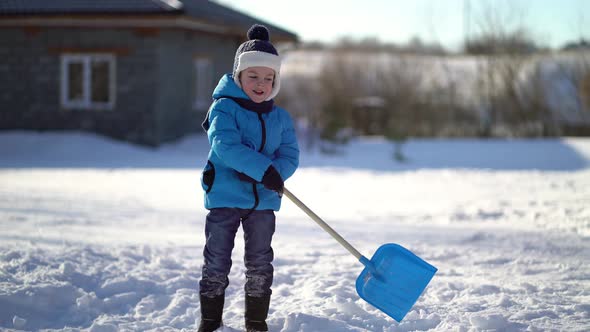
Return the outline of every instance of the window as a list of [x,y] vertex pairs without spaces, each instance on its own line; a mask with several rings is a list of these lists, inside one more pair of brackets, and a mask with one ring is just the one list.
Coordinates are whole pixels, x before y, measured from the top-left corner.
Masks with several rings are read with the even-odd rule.
[[194,60],[195,76],[195,98],[193,108],[199,110],[206,110],[211,103],[212,99],[211,95],[213,90],[212,87],[213,73],[211,60],[206,58],[198,58]]
[[115,56],[108,54],[63,54],[61,60],[61,105],[66,108],[104,110],[113,110],[115,102]]

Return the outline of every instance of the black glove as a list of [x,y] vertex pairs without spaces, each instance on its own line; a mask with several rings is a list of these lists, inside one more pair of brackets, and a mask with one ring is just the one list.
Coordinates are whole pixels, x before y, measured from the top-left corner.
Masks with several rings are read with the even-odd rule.
[[284,182],[277,170],[271,165],[265,172],[262,179],[262,183],[265,188],[275,191],[281,195],[283,194]]

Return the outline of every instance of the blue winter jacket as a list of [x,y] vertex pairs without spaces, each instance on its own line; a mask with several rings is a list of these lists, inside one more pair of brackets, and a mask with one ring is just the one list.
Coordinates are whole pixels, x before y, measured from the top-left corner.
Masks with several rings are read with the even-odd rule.
[[[243,90],[235,84],[231,75],[227,74],[222,77],[213,93],[214,101],[210,107],[206,124],[208,137],[211,147],[208,157],[208,161],[202,174],[201,183],[205,193],[205,205],[207,209],[227,207],[262,210],[268,209],[278,211],[280,207],[281,199],[277,193],[264,187],[260,182],[265,172],[270,165],[274,166],[284,180],[288,179],[295,171],[299,163],[299,149],[293,124],[289,113],[280,107],[274,106],[270,112],[260,113],[241,107],[232,98],[250,99]],[[247,182],[238,177],[238,173],[243,173],[256,181]]]

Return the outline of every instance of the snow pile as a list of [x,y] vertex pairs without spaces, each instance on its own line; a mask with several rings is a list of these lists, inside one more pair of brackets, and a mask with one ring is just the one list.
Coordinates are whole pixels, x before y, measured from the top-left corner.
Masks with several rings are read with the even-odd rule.
[[[392,160],[393,146],[381,140],[365,139],[352,142],[344,155],[322,156],[313,152],[302,153],[302,167],[286,186],[365,255],[370,257],[380,245],[393,242],[404,246],[440,269],[405,320],[399,324],[359,298],[353,284],[363,266],[285,198],[279,214],[275,242],[275,277],[269,321],[270,331],[485,331],[557,330],[586,331],[590,323],[590,139],[492,141],[461,140],[411,141],[405,146],[408,162],[400,165]],[[187,331],[195,329],[200,317],[198,295],[205,215],[198,177],[208,151],[204,137],[197,136],[154,150],[135,147],[86,134],[34,134],[18,132],[0,134],[0,330]],[[227,332],[243,330],[243,242],[241,233],[237,235],[224,316]]]
[[[41,249],[36,246],[25,250],[7,250],[0,257],[0,268],[10,279],[4,280],[0,300],[0,322],[7,328],[11,321],[15,328],[24,328],[34,330],[42,328],[62,328],[66,326],[83,326],[92,322],[93,330],[102,325],[102,330],[109,325],[136,330],[143,330],[145,326],[168,326],[180,328],[194,324],[198,306],[198,293],[194,288],[199,276],[195,258],[193,268],[179,264],[170,253],[154,252],[148,246],[116,248],[93,248],[89,246],[64,246]],[[147,321],[143,323],[133,322],[134,317],[142,317]],[[110,319],[127,314],[126,318]]]

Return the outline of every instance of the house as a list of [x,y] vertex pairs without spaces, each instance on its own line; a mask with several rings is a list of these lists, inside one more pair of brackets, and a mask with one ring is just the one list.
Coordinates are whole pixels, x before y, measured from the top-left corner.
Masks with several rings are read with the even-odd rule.
[[154,146],[180,137],[189,132],[198,130],[211,101],[211,93],[219,77],[232,69],[235,50],[246,38],[246,31],[253,23],[261,23],[269,28],[273,43],[296,42],[298,37],[293,33],[208,0],[0,0],[0,130],[26,129],[35,130],[80,130],[89,131],[140,144]]

